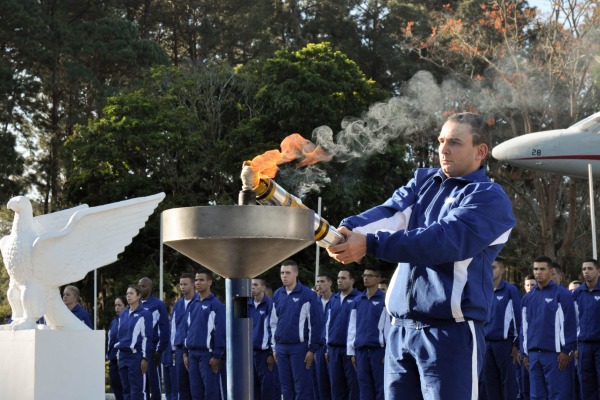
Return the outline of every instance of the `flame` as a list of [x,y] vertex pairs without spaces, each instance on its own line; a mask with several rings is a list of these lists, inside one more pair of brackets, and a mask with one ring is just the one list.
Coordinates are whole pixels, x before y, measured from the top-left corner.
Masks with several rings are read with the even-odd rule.
[[298,159],[297,166],[305,166],[314,164],[323,161],[330,161],[332,157],[319,145],[314,144],[297,133],[293,133],[285,138],[280,144],[281,150],[270,150],[244,163],[250,166],[255,173],[253,187],[256,187],[259,183],[261,176],[265,176],[270,178],[274,178],[278,170],[278,165]]

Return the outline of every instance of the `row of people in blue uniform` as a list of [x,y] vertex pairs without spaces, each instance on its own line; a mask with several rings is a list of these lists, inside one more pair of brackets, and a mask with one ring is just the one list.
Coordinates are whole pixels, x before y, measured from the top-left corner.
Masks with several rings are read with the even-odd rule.
[[255,399],[383,399],[383,362],[385,350],[385,339],[391,320],[384,307],[384,293],[377,287],[381,280],[381,271],[369,267],[363,272],[364,293],[354,289],[355,278],[352,269],[342,268],[338,271],[337,284],[339,292],[331,293],[332,279],[324,274],[317,277],[316,293],[298,281],[298,266],[293,260],[285,260],[280,267],[280,275],[283,286],[276,291],[271,300],[264,294],[265,282],[260,279],[253,279],[253,298],[249,304],[250,314],[253,318],[255,366]]
[[[381,280],[381,270],[366,269],[363,276],[366,291],[362,294],[353,288],[355,279],[352,271],[343,267],[338,274],[338,293],[331,294],[332,279],[323,274],[317,278],[316,292],[297,281],[298,265],[290,259],[281,265],[282,287],[275,292],[272,299],[265,295],[266,283],[260,279],[253,280],[252,289],[253,298],[248,302],[249,314],[253,319],[255,399],[283,398],[288,399],[378,399],[383,398],[383,361],[385,349],[385,338],[390,319],[384,308],[384,293],[377,287]],[[224,372],[225,330],[225,307],[210,291],[213,275],[209,272],[200,272],[195,275],[185,274],[179,279],[181,296],[172,309],[169,344],[173,352],[163,351],[163,363],[165,367],[165,387],[170,386],[173,399],[225,399],[226,377]],[[130,285],[126,301],[129,306],[121,312],[125,304],[123,298],[115,299],[115,309],[118,313],[109,330],[108,360],[111,381],[116,398],[137,399],[144,391],[151,374],[142,374],[142,362],[147,363],[144,369],[149,371],[150,354],[160,341],[147,333],[160,334],[160,323],[155,323],[155,330],[144,324],[160,320],[159,315],[151,316],[154,311],[132,306],[130,297],[135,300],[136,285]],[[141,321],[135,328],[130,321]],[[121,354],[120,348],[126,348],[126,354]],[[133,371],[137,373],[135,377],[128,375]],[[125,393],[122,397],[118,394],[120,389]]]
[[493,265],[494,281],[494,295],[489,322],[486,326],[486,356],[480,379],[480,399],[600,399],[600,288],[597,283],[600,272],[597,261],[591,258],[582,263],[583,283],[572,292],[554,281],[554,264],[550,258],[541,255],[533,261],[533,275],[526,278],[524,286],[526,293],[522,299],[517,287],[501,279],[505,269],[502,258],[497,258]]
[[[384,309],[384,295],[375,285],[381,278],[381,271],[366,269],[363,275],[366,291],[361,294],[353,288],[354,278],[351,270],[343,268],[338,275],[338,293],[331,294],[331,279],[322,274],[317,280],[316,293],[297,280],[297,264],[288,260],[281,265],[282,288],[276,291],[271,301],[265,294],[265,282],[259,279],[253,280],[253,298],[249,303],[250,314],[254,321],[255,399],[284,398],[303,398],[312,399],[347,398],[376,399],[383,398],[383,365],[386,331],[390,319]],[[520,290],[501,279],[504,268],[501,258],[494,262],[494,300],[486,330],[487,353],[481,379],[480,398],[496,399],[530,398],[585,399],[598,398],[600,359],[600,319],[596,317],[600,306],[599,270],[596,260],[587,260],[583,265],[584,284],[572,293],[552,281],[553,263],[548,257],[538,257],[534,263],[534,275],[537,283],[521,301]],[[165,385],[179,392],[179,399],[225,398],[223,355],[225,347],[224,306],[210,291],[213,276],[207,272],[180,278],[181,299],[174,306],[170,330],[172,351],[163,352],[163,363],[169,372],[165,378]],[[143,331],[158,331],[160,317],[153,310],[147,319],[155,324],[155,329],[148,328]],[[138,358],[150,360],[142,355],[157,348],[159,340],[145,351],[140,348]],[[125,324],[124,335],[133,334],[132,326]],[[126,313],[122,312],[115,323],[119,324]],[[132,362],[122,362],[124,371]],[[575,376],[581,385],[575,388]],[[131,348],[131,342],[125,341],[126,347]],[[140,336],[135,345],[142,345]]]

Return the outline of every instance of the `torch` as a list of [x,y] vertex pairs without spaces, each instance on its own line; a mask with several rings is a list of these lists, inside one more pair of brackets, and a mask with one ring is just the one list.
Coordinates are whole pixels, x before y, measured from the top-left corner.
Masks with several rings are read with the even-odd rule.
[[[252,169],[249,162],[245,162],[243,167],[241,176],[242,180],[242,190],[240,193],[240,201],[243,196],[250,196],[249,191],[255,192],[256,202],[262,205],[269,205],[290,207],[303,208],[308,209],[299,198],[289,193],[272,179],[263,175],[258,178],[258,184],[254,187],[255,177],[255,173]],[[314,213],[314,236],[315,240],[319,246],[326,248],[334,244],[344,241],[344,237],[328,223],[325,219],[321,218],[318,214]]]

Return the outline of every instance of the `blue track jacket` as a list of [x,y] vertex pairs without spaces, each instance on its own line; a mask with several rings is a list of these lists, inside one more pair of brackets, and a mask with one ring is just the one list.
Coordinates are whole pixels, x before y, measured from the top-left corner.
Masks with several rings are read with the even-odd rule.
[[351,356],[356,354],[354,350],[363,348],[368,349],[370,348],[385,347],[385,340],[390,327],[391,317],[385,308],[385,295],[379,288],[371,298],[368,298],[366,292],[362,293],[354,300],[351,311],[348,328],[347,345],[347,355]]
[[77,304],[71,311],[75,316],[83,322],[91,329],[93,329],[93,326],[90,315],[81,305]]
[[590,291],[588,288],[586,283],[584,281],[573,293],[578,321],[578,340],[583,342],[587,341],[600,342],[600,282]]
[[225,350],[226,321],[225,316],[225,305],[212,293],[203,300],[199,298],[192,301],[188,306],[186,333],[186,337],[184,342],[186,349],[209,350],[213,358],[220,358],[223,354]]
[[292,292],[288,296],[285,287],[278,288],[273,296],[272,300],[273,304],[270,317],[270,324],[272,336],[272,348],[275,348],[276,343],[289,344],[296,344],[307,342],[310,351],[315,353],[319,346],[319,339],[322,323],[320,319],[318,307],[322,306],[316,294],[309,288],[303,285],[298,281]]
[[354,304],[355,299],[360,296],[360,292],[356,289],[353,289],[341,302],[341,292],[334,293],[328,303],[326,309],[327,320],[326,325],[326,345],[343,346],[347,346],[348,334],[348,327],[351,310]]
[[550,281],[548,285],[540,289],[538,285],[522,298],[522,348],[527,355],[529,350],[539,350],[553,352],[562,352],[568,354],[576,348],[576,317],[573,296],[567,289]]
[[[498,341],[499,340],[511,339],[516,340],[521,332],[522,313],[521,312],[521,295],[519,290],[514,284],[507,283],[503,278],[494,292],[494,296],[491,310],[490,321],[486,324],[485,329],[486,340]],[[518,345],[520,343],[514,342]]]
[[146,300],[141,303],[141,307],[150,312],[153,318],[153,337],[154,351],[161,352],[167,347],[167,345],[170,340],[170,326],[168,318],[168,312],[166,306],[163,302],[152,295],[150,295]]
[[148,358],[148,355],[152,348],[152,336],[153,332],[152,325],[152,315],[146,310],[139,305],[137,309],[130,313],[129,305],[125,310],[121,312],[119,316],[118,333],[118,342],[113,346],[119,351],[124,351],[136,353],[141,352],[143,358]]
[[175,352],[175,349],[183,347],[186,334],[187,316],[187,310],[192,301],[198,299],[198,294],[194,292],[194,295],[190,301],[186,306],[184,297],[181,297],[175,304],[172,311],[171,322],[171,330],[170,337],[171,347]]
[[358,215],[344,219],[340,224],[360,233],[366,234],[367,253],[383,260],[399,263],[386,294],[386,307],[392,316],[398,318],[409,318],[432,324],[452,320],[459,322],[467,319],[486,322],[493,293],[493,278],[491,265],[508,238],[515,221],[510,200],[500,186],[492,182],[485,174],[485,167],[460,178],[447,178],[440,169],[417,169],[414,176],[406,186],[400,188],[383,204]]
[[265,295],[257,307],[252,297],[248,302],[249,317],[253,320],[253,350],[269,350],[270,348],[271,338],[269,322],[270,312],[272,308],[272,300]]
[[110,361],[113,360],[117,360],[117,349],[114,348],[115,343],[118,341],[119,316],[116,315],[111,322],[108,330],[107,337],[107,349],[106,360]]

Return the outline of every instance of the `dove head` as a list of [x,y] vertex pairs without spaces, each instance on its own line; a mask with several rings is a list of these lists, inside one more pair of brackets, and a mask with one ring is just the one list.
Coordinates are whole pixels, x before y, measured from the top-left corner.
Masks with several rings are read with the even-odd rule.
[[32,214],[32,207],[30,201],[27,197],[23,196],[18,196],[11,198],[7,205],[7,208],[17,213],[21,213]]

